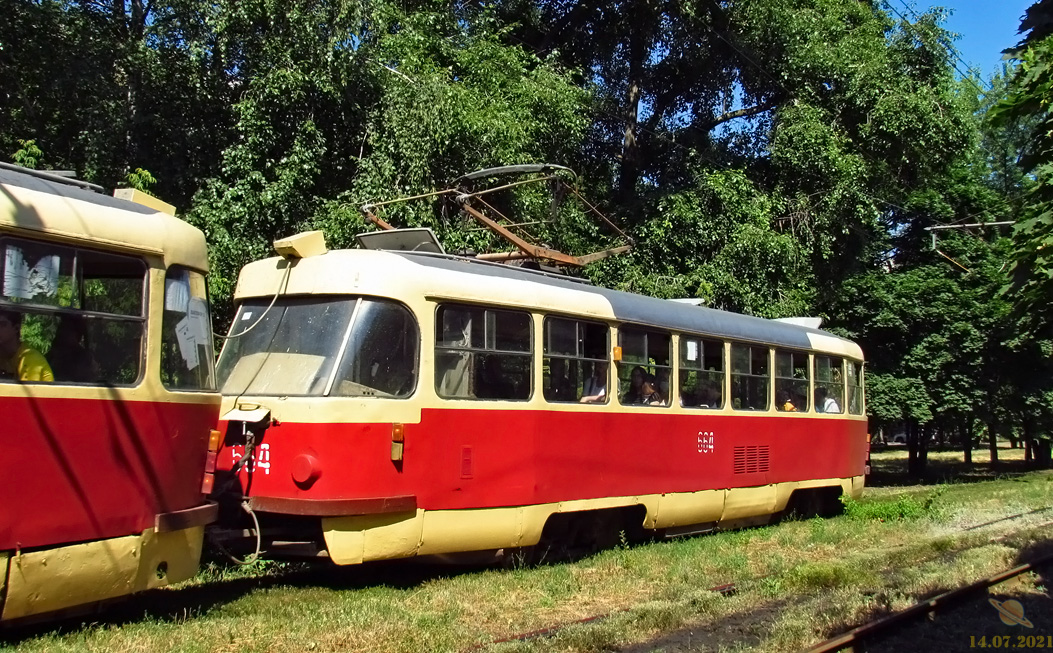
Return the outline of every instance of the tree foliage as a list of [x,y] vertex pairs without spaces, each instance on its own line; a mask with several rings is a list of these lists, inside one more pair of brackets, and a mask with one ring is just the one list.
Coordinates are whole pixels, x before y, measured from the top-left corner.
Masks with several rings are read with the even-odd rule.
[[[332,246],[348,246],[365,226],[357,212],[362,203],[436,191],[468,171],[500,165],[548,161],[578,170],[583,192],[631,235],[637,245],[629,255],[593,263],[583,273],[597,283],[661,297],[698,297],[709,305],[763,316],[820,315],[832,330],[860,341],[869,357],[870,412],[879,424],[904,420],[946,429],[975,418],[1044,427],[1050,423],[1048,357],[1049,247],[1053,234],[1050,189],[1050,0],[1038,1],[1025,15],[1019,65],[996,76],[988,93],[978,95],[975,80],[956,79],[944,11],[890,13],[881,4],[854,0],[484,0],[467,3],[326,0],[310,3],[173,0],[0,0],[0,148],[23,164],[71,170],[98,184],[148,186],[208,235],[217,326],[223,328],[238,268],[269,253],[273,239],[311,228],[324,229]],[[609,246],[611,237],[573,206],[556,215],[542,190],[523,189],[499,200],[513,215],[537,223],[539,241],[582,253]],[[400,226],[431,226],[450,250],[499,248],[503,244],[461,220],[449,204],[430,200],[402,206],[386,217]],[[1012,246],[997,229],[929,230],[934,227],[1019,219]],[[1012,260],[1014,293],[997,292],[1010,281],[1006,261]]]

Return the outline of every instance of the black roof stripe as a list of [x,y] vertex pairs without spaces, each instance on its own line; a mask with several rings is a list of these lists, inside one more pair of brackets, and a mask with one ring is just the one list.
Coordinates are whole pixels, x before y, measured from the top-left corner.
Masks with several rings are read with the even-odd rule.
[[505,265],[490,264],[454,257],[427,255],[409,252],[391,252],[423,266],[463,273],[533,282],[541,285],[600,295],[609,302],[617,320],[675,330],[803,349],[812,349],[808,333],[817,334],[848,342],[844,339],[828,332],[787,323],[598,287]]
[[152,215],[158,213],[156,210],[134,202],[91,191],[77,186],[63,184],[36,177],[8,169],[0,169],[0,184],[20,187],[35,191],[82,201],[97,205],[145,215]]

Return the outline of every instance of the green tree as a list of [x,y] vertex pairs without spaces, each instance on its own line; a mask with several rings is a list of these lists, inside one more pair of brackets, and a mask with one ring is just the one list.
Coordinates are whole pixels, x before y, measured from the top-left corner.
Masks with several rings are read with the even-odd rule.
[[1010,83],[1010,95],[993,109],[993,117],[997,124],[1006,125],[1015,120],[1027,120],[1033,125],[1020,163],[1023,172],[1033,175],[1034,182],[1027,191],[1022,215],[1014,230],[1013,281],[1011,289],[1021,311],[1034,316],[1036,328],[1045,328],[1052,316],[1049,299],[1053,290],[1053,259],[1050,254],[1050,247],[1053,243],[1053,110],[1053,35],[1042,40],[1028,43],[1017,53],[1020,63]]
[[[317,3],[291,9],[281,2],[230,5],[227,20],[235,33],[254,34],[245,67],[258,71],[248,77],[235,108],[237,139],[223,152],[221,173],[206,182],[189,217],[207,233],[213,267],[211,290],[223,315],[241,265],[270,254],[272,240],[308,228],[324,228],[332,246],[349,246],[355,234],[366,229],[357,209],[364,202],[437,189],[468,170],[496,165],[573,158],[587,124],[579,111],[588,94],[568,83],[560,69],[461,21],[451,8],[437,3],[408,12],[395,5],[376,4],[363,16],[358,3]],[[401,226],[433,225],[451,248],[469,239],[465,225],[446,221],[434,205],[411,206],[395,222]]]

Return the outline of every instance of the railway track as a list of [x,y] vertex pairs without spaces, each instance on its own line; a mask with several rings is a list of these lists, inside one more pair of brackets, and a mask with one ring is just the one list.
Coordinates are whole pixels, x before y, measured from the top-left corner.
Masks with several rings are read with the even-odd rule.
[[918,602],[910,607],[875,620],[806,649],[805,653],[826,653],[846,649],[885,635],[894,628],[916,619],[957,605],[964,601],[972,599],[985,590],[1022,574],[1053,563],[1053,552],[1039,557],[1029,562],[961,587],[945,592],[926,600]]
[[[1038,567],[1053,563],[1053,552],[1028,563],[918,603],[905,610],[886,616],[828,640],[806,651],[809,653],[824,651],[835,651],[850,647],[876,636],[899,624],[957,603],[980,591]],[[634,605],[551,626],[509,636],[472,646],[466,651],[473,651],[496,645],[522,642],[551,637],[570,627],[598,622],[630,611],[639,606]],[[957,529],[956,533],[968,533],[976,530],[1053,510],[1053,506],[1048,506]],[[770,573],[734,582],[723,583],[708,589],[722,596],[730,596],[749,586],[770,578]],[[1014,532],[987,539],[981,546],[1005,540],[1018,533]],[[1053,526],[1052,520],[1028,528],[1035,529]],[[978,547],[965,547],[964,551]]]

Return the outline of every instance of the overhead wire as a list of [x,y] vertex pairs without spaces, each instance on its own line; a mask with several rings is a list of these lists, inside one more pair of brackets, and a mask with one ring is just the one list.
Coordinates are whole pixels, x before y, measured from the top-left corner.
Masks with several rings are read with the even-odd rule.
[[[982,95],[986,94],[986,91],[976,84],[972,77],[963,72],[954,62],[950,62],[953,68],[966,80]],[[910,21],[891,4],[891,0],[885,0],[884,4],[907,24],[911,24]],[[956,50],[952,47],[948,50],[952,57],[968,69],[969,67],[960,57]],[[898,0],[909,13],[917,20],[921,17],[917,13],[906,4],[905,0]]]

